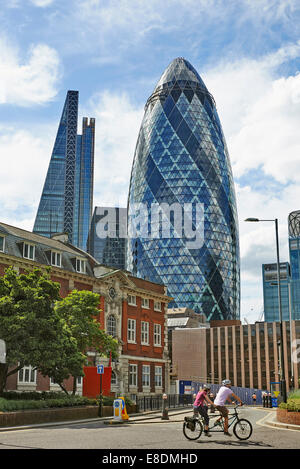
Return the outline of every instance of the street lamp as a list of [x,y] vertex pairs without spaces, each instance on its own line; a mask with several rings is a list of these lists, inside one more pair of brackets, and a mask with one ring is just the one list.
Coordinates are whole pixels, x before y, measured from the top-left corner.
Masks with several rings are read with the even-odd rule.
[[284,359],[283,336],[282,310],[281,301],[281,295],[280,272],[279,250],[278,227],[278,218],[270,220],[268,219],[248,218],[244,221],[249,222],[275,222],[276,245],[277,261],[277,267],[278,289],[278,297],[279,311],[280,331],[280,335],[281,341],[280,339],[281,362],[281,390],[284,402],[287,402],[286,382],[285,377]]

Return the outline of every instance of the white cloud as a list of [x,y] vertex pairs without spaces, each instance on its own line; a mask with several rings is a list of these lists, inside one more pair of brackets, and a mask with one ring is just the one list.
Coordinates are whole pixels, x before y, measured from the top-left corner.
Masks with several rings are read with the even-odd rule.
[[264,222],[252,223],[243,221],[249,217],[270,220],[278,219],[279,231],[279,240],[280,262],[289,262],[288,238],[288,225],[287,221],[289,213],[300,208],[299,204],[300,196],[300,188],[299,184],[295,183],[287,186],[278,192],[271,195],[267,192],[263,193],[248,186],[242,187],[236,184],[239,217],[240,237],[241,269],[241,309],[242,317],[248,317],[252,307],[253,311],[252,314],[257,321],[263,305],[262,274],[262,263],[276,263],[276,249],[275,222]]
[[85,110],[85,115],[96,118],[95,173],[95,190],[94,205],[106,205],[127,206],[128,186],[135,147],[144,110],[136,107],[131,103],[129,97],[125,94],[118,95],[107,92],[103,92],[93,96],[89,102]]
[[290,181],[299,181],[298,162],[300,151],[300,141],[298,134],[300,115],[300,73],[284,77],[278,77],[276,67],[288,60],[300,56],[300,42],[280,49],[276,53],[268,55],[262,59],[254,60],[244,59],[233,63],[219,64],[216,69],[208,71],[205,78],[206,83],[216,100],[219,113],[230,152],[234,175],[238,177],[242,176],[250,170],[261,166],[262,170],[268,175],[283,183]]
[[27,60],[23,62],[19,55],[18,50],[10,44],[2,37],[0,40],[0,104],[9,103],[24,106],[35,104],[42,104],[54,98],[57,93],[57,86],[60,76],[60,61],[57,51],[44,44],[36,44],[31,47],[28,54]]
[[[229,49],[239,49],[242,42],[249,51],[249,42],[256,45],[261,51],[261,40],[265,39],[265,35],[273,36],[272,28],[280,23],[281,28],[287,28],[288,34],[291,29],[291,19],[299,10],[299,0],[261,0],[257,1],[247,0],[186,0],[152,0],[147,2],[140,0],[84,0],[76,3],[68,16],[63,15],[64,24],[68,30],[77,31],[77,47],[86,48],[86,40],[95,37],[94,41],[90,45],[90,51],[98,56],[99,61],[103,55],[105,60],[118,56],[119,59],[130,52],[132,55],[139,48],[146,49],[149,45],[148,41],[151,33],[155,32],[163,34],[162,42],[170,34],[177,34],[177,44],[172,46],[174,51],[182,50],[198,56],[200,47],[206,49],[208,43],[212,40],[217,49],[211,53],[214,61],[214,55],[223,41],[219,36],[228,35],[228,27],[233,31],[235,40],[230,43]],[[298,21],[294,21],[293,28],[299,33]],[[154,49],[160,46],[154,45]]]
[[44,7],[48,6],[52,4],[54,0],[30,0],[32,4],[33,4],[38,7]]
[[296,42],[281,48],[273,53],[257,59],[244,59],[223,63],[203,74],[204,80],[210,92],[214,95],[228,146],[235,178],[240,182],[236,184],[240,232],[241,266],[241,315],[253,321],[258,319],[263,306],[262,275],[262,264],[276,262],[275,227],[273,222],[247,223],[243,221],[250,216],[262,219],[279,219],[280,261],[289,261],[287,219],[290,212],[300,208],[299,170],[300,142],[299,128],[300,114],[300,73],[295,73],[285,76],[279,73],[278,67],[300,56],[300,43]]
[[31,132],[25,129],[7,128],[1,125],[0,132],[0,161],[1,165],[0,182],[1,216],[1,221],[27,229],[32,229],[38,203],[41,195],[53,144],[53,137],[55,130],[50,126],[46,128],[37,128]]

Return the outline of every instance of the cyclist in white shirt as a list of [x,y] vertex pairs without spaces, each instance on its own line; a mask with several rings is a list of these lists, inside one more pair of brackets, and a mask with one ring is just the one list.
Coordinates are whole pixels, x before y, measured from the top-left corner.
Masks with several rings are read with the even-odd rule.
[[222,385],[219,390],[214,401],[214,404],[221,414],[220,418],[216,420],[215,425],[219,425],[222,418],[224,418],[224,434],[228,436],[232,436],[232,434],[228,432],[228,416],[229,412],[225,404],[227,400],[231,400],[233,399],[239,401],[241,406],[243,404],[240,398],[236,395],[235,395],[231,389],[231,380],[223,380]]

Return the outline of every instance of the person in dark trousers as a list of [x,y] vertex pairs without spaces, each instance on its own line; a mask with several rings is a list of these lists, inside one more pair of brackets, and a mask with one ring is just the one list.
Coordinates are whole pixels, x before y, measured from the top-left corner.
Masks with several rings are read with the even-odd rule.
[[210,404],[212,406],[214,406],[213,402],[209,399],[208,395],[207,395],[210,390],[210,385],[207,384],[206,383],[201,391],[200,389],[193,404],[194,414],[195,415],[199,414],[203,417],[204,421],[204,432],[205,436],[210,437],[211,435],[209,432],[209,424],[208,407],[206,403],[206,402]]
[[[209,395],[210,400],[213,402],[214,402],[214,400],[215,396],[213,392],[210,392]],[[210,408],[210,413],[215,413],[215,406],[211,405]]]
[[256,393],[254,392],[252,396],[252,400],[254,405],[256,405]]

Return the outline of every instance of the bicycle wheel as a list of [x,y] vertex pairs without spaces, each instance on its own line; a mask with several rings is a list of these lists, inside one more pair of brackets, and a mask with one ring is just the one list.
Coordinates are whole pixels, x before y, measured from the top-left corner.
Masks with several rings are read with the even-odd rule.
[[203,430],[203,426],[202,424],[199,420],[195,420],[193,426],[190,425],[190,423],[185,421],[183,425],[183,433],[186,438],[190,440],[194,440],[198,439],[201,435]]
[[252,430],[252,425],[248,420],[244,419],[239,419],[235,424],[233,428],[233,432],[236,437],[241,440],[245,440],[249,438],[250,438],[253,428]]

